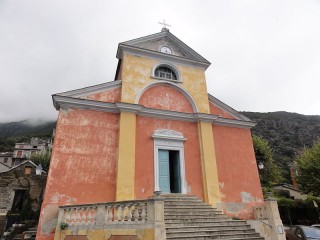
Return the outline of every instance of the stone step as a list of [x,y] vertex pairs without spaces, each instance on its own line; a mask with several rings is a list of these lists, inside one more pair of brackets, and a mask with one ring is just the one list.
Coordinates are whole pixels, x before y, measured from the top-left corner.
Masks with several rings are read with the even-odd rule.
[[184,219],[184,221],[182,221],[179,219],[167,219],[165,222],[166,226],[169,225],[173,226],[173,225],[177,226],[178,225],[190,225],[209,224],[228,225],[237,225],[246,224],[246,222],[241,220],[234,220],[226,218],[224,219],[213,218],[209,218],[203,219],[205,218],[200,218],[198,219]]
[[186,206],[176,205],[174,206],[165,206],[164,208],[165,212],[166,210],[179,211],[208,211],[221,212],[220,210],[213,208],[212,208],[208,206],[200,206],[195,205],[191,206],[190,205]]
[[[213,238],[209,236],[189,236],[185,237],[181,236],[182,237],[167,237],[167,239],[174,240],[189,240],[193,239],[200,240],[217,239],[219,239],[220,238],[213,237]],[[239,237],[241,238],[235,237],[231,237],[224,240],[266,240],[262,237],[244,237],[246,238]]]
[[175,198],[192,199],[199,199],[199,198],[193,195],[181,194],[177,194],[172,193],[168,194],[160,194],[159,196],[162,198],[168,199]]
[[195,219],[202,219],[206,221],[207,220],[212,219],[210,220],[219,219],[228,219],[228,217],[226,215],[222,214],[218,214],[200,215],[196,215],[190,214],[186,215],[170,214],[165,214],[164,216],[165,220],[168,220],[179,219],[183,221],[186,220],[190,220],[190,218]]
[[173,226],[168,226],[166,227],[167,231],[172,231],[184,229],[188,229],[188,230],[196,228],[204,230],[212,230],[212,229],[216,230],[233,229],[231,230],[240,229],[251,229],[249,225],[241,224],[243,225],[227,225],[209,224],[204,224],[200,225],[191,225]]
[[221,234],[215,234],[210,232],[206,233],[193,233],[188,232],[184,233],[176,234],[173,235],[167,234],[167,239],[171,239],[174,238],[179,239],[183,238],[196,239],[205,239],[232,239],[236,238],[241,239],[246,239],[254,237],[260,239],[262,239],[261,238],[258,233],[241,233]]
[[166,211],[165,209],[164,214],[166,216],[175,215],[182,216],[180,215],[187,216],[217,216],[221,215],[225,216],[225,214],[224,214],[219,211],[208,210],[206,211],[193,211],[187,210],[189,211],[178,210]]
[[198,240],[205,239],[214,239],[237,240],[245,239],[256,240],[263,240],[258,233],[248,225],[246,221],[240,220],[233,220],[219,210],[205,203],[196,197],[178,194],[168,195],[160,195],[164,200],[164,213],[166,233],[167,239],[175,240],[192,239]]
[[254,230],[248,229],[250,230],[242,230],[244,231],[238,230],[221,231],[213,230],[202,231],[198,230],[188,230],[172,232],[167,232],[167,237],[173,236],[171,237],[184,236],[206,236],[204,235],[210,236],[214,236],[212,237],[218,236],[223,238],[227,238],[231,236],[234,237],[245,237],[250,236],[259,237],[259,234],[255,233]]
[[253,229],[249,228],[238,228],[234,229],[229,227],[230,228],[207,228],[191,227],[187,229],[183,228],[179,228],[171,229],[166,228],[166,230],[167,234],[171,234],[169,235],[180,233],[198,233],[205,234],[210,233],[221,234],[219,233],[226,234],[247,233],[255,233]]
[[167,208],[198,208],[202,208],[207,209],[205,208],[214,209],[218,209],[211,206],[210,205],[199,202],[193,203],[178,201],[174,201],[176,202],[169,203],[165,203],[164,207]]

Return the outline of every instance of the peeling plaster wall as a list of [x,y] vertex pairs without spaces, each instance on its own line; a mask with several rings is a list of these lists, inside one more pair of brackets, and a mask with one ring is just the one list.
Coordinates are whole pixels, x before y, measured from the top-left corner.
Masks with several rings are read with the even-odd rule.
[[253,217],[252,206],[263,204],[263,197],[255,158],[250,129],[245,129],[217,126],[213,126],[213,133],[217,159],[218,175],[221,197],[221,202],[219,206],[224,212],[230,215],[245,219],[252,219]]
[[106,102],[110,102],[114,103],[115,102],[119,102],[121,99],[121,87],[120,87],[106,91],[98,93],[97,93],[83,97],[85,99],[93,100],[98,101]]
[[172,87],[161,85],[157,85],[159,86],[152,87],[143,93],[143,94],[140,98],[139,104],[140,104],[146,107],[151,108],[166,110],[181,112],[185,112],[192,113],[194,112],[192,106],[185,96],[180,92],[177,90],[172,88]]
[[60,205],[91,203],[113,201],[115,200],[116,168],[116,163],[118,140],[119,118],[118,114],[76,109],[69,110],[61,110],[59,115],[49,174],[46,189],[45,196],[41,211],[38,233],[38,239],[52,239],[53,235],[46,237],[41,237],[40,232],[44,235],[53,233],[56,222],[58,207]]
[[161,119],[142,117],[137,117],[137,130],[136,145],[136,155],[135,178],[135,194],[137,199],[144,199],[153,195],[154,189],[154,142],[151,136],[156,129],[168,129],[181,132],[187,140],[185,141],[184,146],[185,165],[187,188],[188,194],[195,195],[201,199],[203,199],[203,191],[201,171],[201,165],[199,145],[199,140],[197,123],[185,122]]
[[[134,103],[136,96],[140,93],[143,88],[149,84],[158,80],[151,77],[153,68],[161,62],[154,59],[150,59],[138,56],[124,54],[123,59],[122,80],[122,87],[121,102]],[[207,95],[207,90],[204,70],[202,69],[179,65],[174,65],[180,72],[182,83],[177,84],[181,86],[191,95],[195,102],[200,112],[205,113],[209,113],[209,103]]]
[[232,119],[236,119],[236,118],[224,111],[212,103],[210,101],[209,105],[210,109],[210,114],[219,115],[222,117]]

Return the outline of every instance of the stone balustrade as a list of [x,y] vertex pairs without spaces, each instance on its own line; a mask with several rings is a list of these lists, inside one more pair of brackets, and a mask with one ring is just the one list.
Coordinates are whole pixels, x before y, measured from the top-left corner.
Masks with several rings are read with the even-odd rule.
[[139,230],[143,231],[146,229],[153,229],[155,239],[165,239],[164,214],[164,200],[158,197],[154,197],[146,200],[138,200],[122,201],[102,203],[61,206],[59,207],[59,211],[55,237],[55,239],[62,239],[61,236],[63,230],[65,235],[69,230],[74,234],[78,232],[91,231],[102,229],[110,231],[128,230]]
[[152,205],[153,202],[149,200],[145,200],[141,201],[130,201],[114,202],[93,204],[65,206],[60,207],[60,215],[61,219],[60,224],[65,223],[69,226],[90,226],[97,225],[120,224],[139,224],[145,223],[148,219],[147,212],[148,205]]

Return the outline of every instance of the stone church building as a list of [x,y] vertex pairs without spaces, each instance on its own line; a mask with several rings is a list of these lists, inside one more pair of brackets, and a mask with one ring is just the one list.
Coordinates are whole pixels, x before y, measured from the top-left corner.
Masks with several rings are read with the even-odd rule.
[[[53,95],[53,104],[59,113],[49,174],[40,219],[37,239],[53,239],[57,223],[59,206],[89,206],[89,204],[149,199],[155,193],[166,196],[191,195],[228,215],[244,219],[253,219],[252,207],[263,204],[263,197],[253,147],[250,129],[255,125],[251,120],[242,115],[207,92],[205,72],[210,65],[208,61],[176,37],[164,27],[161,32],[143,37],[120,43],[117,52],[118,63],[114,81]],[[94,216],[99,215],[99,211],[92,207],[88,210],[82,210],[86,207],[74,207],[75,214],[68,220],[78,217],[92,220],[91,211],[96,211]]]

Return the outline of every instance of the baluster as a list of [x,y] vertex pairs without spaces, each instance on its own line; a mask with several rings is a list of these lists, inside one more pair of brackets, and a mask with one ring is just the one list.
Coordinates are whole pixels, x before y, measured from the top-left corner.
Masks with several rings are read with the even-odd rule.
[[125,218],[125,206],[123,209],[120,205],[121,217],[121,222],[124,222]]
[[138,205],[134,205],[135,209],[134,210],[134,221],[137,222],[138,222],[139,218],[139,216]]
[[85,225],[86,223],[86,209],[84,206],[82,209],[82,216],[81,221],[82,225]]
[[143,202],[142,206],[141,221],[144,222],[145,222],[146,218],[146,208],[144,203]]
[[76,224],[76,211],[75,213],[76,209],[76,208],[72,209],[71,210],[71,224],[74,225]]
[[127,204],[127,211],[128,209],[127,216],[127,221],[131,222],[132,218],[132,205],[130,206],[131,205],[128,206]]
[[92,213],[91,215],[92,210],[91,207],[88,207],[87,209],[88,213],[87,218],[87,224],[90,225],[92,224]]
[[114,218],[113,213],[114,209],[111,205],[111,207],[109,207],[109,221],[112,222],[114,221],[113,216]]
[[97,211],[97,207],[92,207],[93,210],[92,221],[93,219],[92,224],[93,225],[97,224],[96,223]]
[[115,223],[118,222],[118,209],[116,204],[114,207],[114,221]]
[[105,219],[106,223],[110,222],[110,217],[109,219],[110,215],[109,216],[110,207],[108,206],[106,206],[106,212]]
[[81,221],[81,213],[80,212],[81,208],[76,208],[76,224],[79,225],[80,225]]
[[70,209],[65,209],[65,222],[69,224],[70,226]]

